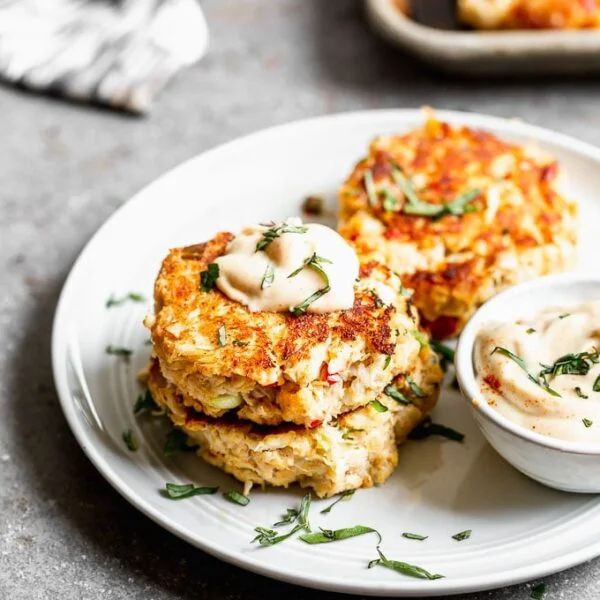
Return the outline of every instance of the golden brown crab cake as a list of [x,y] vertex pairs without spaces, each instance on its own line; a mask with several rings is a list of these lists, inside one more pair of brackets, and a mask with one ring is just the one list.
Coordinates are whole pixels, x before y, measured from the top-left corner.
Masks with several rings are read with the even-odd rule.
[[331,421],[312,428],[290,424],[268,427],[242,420],[230,414],[216,419],[195,411],[185,404],[182,394],[162,376],[158,362],[154,359],[149,370],[147,385],[154,399],[176,426],[187,434],[190,444],[198,446],[197,454],[210,464],[227,472],[245,484],[281,486],[286,487],[293,483],[312,488],[319,497],[326,497],[348,490],[382,484],[391,474],[398,463],[397,438],[402,441],[412,428],[420,422],[436,402],[439,391],[439,367],[436,362],[425,361],[414,374],[413,386],[419,385],[417,395],[399,379],[392,394],[403,398],[402,403],[386,394],[379,395],[377,407],[371,404],[344,414]]
[[458,334],[477,307],[504,288],[524,280],[571,267],[576,255],[576,204],[562,196],[558,189],[559,168],[556,161],[534,148],[503,141],[491,133],[463,126],[452,126],[429,116],[423,126],[404,134],[377,138],[371,144],[368,157],[359,162],[340,190],[340,233],[353,244],[362,261],[380,261],[401,274],[405,285],[414,290],[413,300],[433,336],[440,339]]
[[600,27],[600,0],[458,0],[457,6],[459,19],[464,23],[478,29],[494,30],[503,29],[591,29]]
[[154,353],[158,358],[163,375],[184,394],[186,405],[208,416],[219,417],[231,411],[240,418],[264,425],[275,425],[287,421],[312,428],[340,414],[365,405],[380,393],[388,381],[399,373],[409,371],[419,359],[418,314],[402,287],[400,278],[386,267],[375,263],[363,264],[355,288],[355,301],[352,309],[330,313],[295,316],[290,313],[252,312],[246,307],[230,299],[216,288],[208,292],[200,289],[200,275],[214,259],[224,253],[232,234],[222,233],[205,244],[172,250],[164,261],[155,285],[155,315],[145,321],[151,332]]

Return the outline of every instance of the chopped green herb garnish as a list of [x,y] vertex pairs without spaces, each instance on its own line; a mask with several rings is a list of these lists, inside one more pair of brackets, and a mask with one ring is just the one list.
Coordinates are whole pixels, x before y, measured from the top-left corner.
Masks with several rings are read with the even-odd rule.
[[185,433],[179,429],[173,428],[167,435],[163,449],[164,456],[171,456],[180,452],[188,452],[194,450],[195,447],[189,446],[187,443],[187,437]]
[[282,519],[282,520],[274,524],[273,527],[278,527],[295,522],[299,514],[299,510],[287,508],[286,511],[286,515]]
[[299,537],[304,543],[314,544],[329,543],[346,539],[370,533],[376,533],[381,541],[381,535],[374,529],[361,525],[357,525],[357,526],[335,530],[330,530],[321,528],[321,531],[308,533]]
[[453,429],[437,423],[433,423],[430,417],[426,417],[423,421],[412,430],[408,435],[408,439],[418,440],[427,438],[434,435],[440,436],[454,441],[463,442],[465,435]]
[[384,389],[384,394],[397,401],[403,404],[409,404],[412,402],[401,392],[392,384],[388,384]]
[[345,440],[354,440],[353,433],[358,433],[363,431],[365,430],[359,429],[347,429],[342,435],[342,439]]
[[387,355],[384,362],[383,369],[383,370],[387,369],[391,361],[391,355]]
[[123,358],[127,363],[133,353],[133,350],[124,347],[120,347],[112,345],[108,345],[105,349],[106,354],[117,356]]
[[584,394],[580,387],[578,386],[577,385],[574,389],[575,392],[578,397],[584,399],[588,399],[589,397],[588,395]]
[[266,268],[263,277],[261,284],[261,289],[266,289],[272,285],[274,281],[275,276],[275,272],[273,266],[269,264]]
[[399,290],[400,295],[405,297],[409,297],[412,296],[413,292],[408,288],[404,287],[401,283],[400,285]]
[[594,352],[585,352],[574,354],[568,354],[563,356],[558,359],[551,365],[540,365],[544,368],[540,372],[540,377],[545,383],[547,375],[552,379],[557,376],[566,374],[573,375],[585,375],[589,372],[591,365],[600,362],[600,352],[594,349]]
[[404,532],[400,535],[405,538],[413,540],[422,541],[426,540],[430,536],[425,536],[418,534],[406,532]]
[[528,328],[526,331],[527,334],[531,334],[536,332],[537,331],[533,328]]
[[140,303],[146,301],[146,298],[141,294],[133,292],[130,292],[123,297],[117,298],[112,294],[106,302],[106,308],[108,308],[120,306],[129,301]]
[[434,351],[443,358],[453,364],[455,357],[455,350],[443,343],[439,341],[435,340],[431,340],[430,344]]
[[327,274],[324,268],[323,264],[334,264],[330,260],[323,257],[318,256],[314,252],[313,255],[307,258],[300,267],[291,273],[287,278],[292,278],[299,274],[303,269],[307,267],[311,267],[319,273],[323,279],[326,286],[329,286],[329,279]]
[[389,212],[395,212],[399,211],[400,207],[397,199],[390,190],[384,188],[381,192],[383,199],[382,206],[384,211]]
[[125,444],[129,451],[134,452],[138,450],[138,443],[131,430],[127,430],[122,433],[122,438]]
[[374,184],[372,172],[371,170],[366,170],[363,177],[365,189],[367,193],[368,202],[371,207],[377,207],[377,193]]
[[463,541],[470,538],[472,533],[472,530],[466,530],[458,533],[452,536],[453,539],[457,541]]
[[218,329],[218,343],[220,347],[224,347],[225,346],[227,342],[226,333],[226,329],[224,325],[220,325]]
[[545,379],[540,380],[529,372],[527,365],[523,359],[505,348],[496,346],[491,354],[498,353],[514,361],[527,375],[528,379],[552,395],[557,397],[561,397],[560,394],[548,386]]
[[215,287],[220,271],[218,263],[212,263],[208,265],[206,270],[200,273],[200,289],[205,292],[209,292]]
[[375,399],[370,402],[370,405],[379,413],[383,413],[388,411],[388,407],[381,403],[379,400]]
[[533,600],[543,600],[544,597],[547,591],[547,584],[543,583],[535,585],[532,589],[530,597]]
[[419,385],[409,376],[408,377],[407,375],[406,380],[410,388],[414,395],[420,398],[426,397],[426,395],[427,395]]
[[198,495],[214,494],[218,491],[218,487],[198,487],[193,484],[182,484],[166,483],[165,488],[165,493],[168,498],[175,500],[186,499]]
[[294,226],[283,223],[279,225],[272,224],[268,230],[263,235],[263,236],[256,246],[256,251],[264,250],[277,238],[284,234],[288,233],[303,234],[307,232],[308,228],[305,226]]
[[223,493],[223,497],[230,502],[243,506],[249,505],[250,498],[234,490],[230,490]]
[[563,319],[570,316],[572,314],[570,313],[566,313],[559,315],[559,317],[558,318],[562,320]]
[[386,305],[380,297],[375,290],[369,290],[369,293],[374,300],[376,308],[380,308],[385,307]]
[[417,330],[414,330],[411,332],[413,336],[418,342],[421,348],[428,347],[429,345],[427,338],[423,333]]
[[592,426],[593,425],[593,421],[589,419],[585,418],[583,418],[582,421],[585,427],[588,428]]
[[306,313],[309,306],[331,290],[328,284],[327,286],[317,291],[310,296],[299,305],[292,307],[290,311],[296,316],[300,316]]
[[149,390],[147,389],[140,393],[134,406],[134,415],[139,415],[152,410],[157,410],[158,408]]
[[272,526],[275,527],[288,524],[297,523],[291,531],[285,534],[279,535],[277,531],[268,528],[258,527],[254,529],[258,534],[255,538],[251,540],[251,543],[258,541],[261,546],[270,546],[282,542],[301,530],[310,531],[310,524],[308,520],[308,514],[310,509],[311,499],[311,494],[307,493],[302,499],[299,510],[293,509],[287,509],[287,513],[283,520]]
[[470,204],[481,195],[480,189],[474,189],[461,194],[449,202],[445,202],[442,204],[431,204],[422,200],[417,194],[414,188],[412,180],[406,177],[399,167],[392,169],[392,175],[394,180],[405,196],[407,201],[403,208],[404,213],[412,215],[439,218],[445,215],[452,215],[459,216],[476,210],[475,206]]
[[327,514],[331,511],[333,507],[341,501],[343,501],[351,499],[355,492],[355,490],[349,490],[342,493],[339,498],[338,498],[331,504],[326,508],[320,511],[321,514]]
[[600,375],[599,375],[594,382],[593,387],[593,391],[598,392],[600,391]]
[[241,341],[237,339],[234,339],[232,343],[234,345],[232,346],[240,347],[244,347],[249,345],[251,343],[248,341]]
[[370,561],[368,564],[368,568],[372,568],[375,566],[379,565],[395,571],[401,574],[412,577],[423,579],[433,580],[443,578],[444,576],[440,574],[433,574],[418,566],[407,563],[386,558],[378,546],[377,551],[380,558]]

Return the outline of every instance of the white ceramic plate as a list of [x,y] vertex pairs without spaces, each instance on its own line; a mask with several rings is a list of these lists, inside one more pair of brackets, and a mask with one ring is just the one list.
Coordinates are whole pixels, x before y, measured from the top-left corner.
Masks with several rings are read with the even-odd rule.
[[[235,141],[188,161],[150,185],[116,213],[92,239],[76,263],[66,283],[56,313],[52,346],[54,375],[63,410],[78,441],[95,466],[124,497],[163,527],[202,549],[239,566],[278,579],[317,588],[367,595],[430,596],[486,589],[540,577],[600,555],[600,501],[597,497],[556,492],[531,481],[510,467],[484,442],[465,402],[452,389],[446,389],[433,418],[466,434],[465,443],[434,439],[408,443],[401,451],[401,464],[395,474],[382,488],[358,491],[351,501],[339,503],[329,515],[318,514],[328,501],[313,502],[312,525],[333,529],[363,523],[381,531],[386,556],[418,565],[446,577],[435,581],[412,579],[380,567],[367,570],[367,562],[376,556],[374,535],[318,546],[309,546],[296,539],[265,549],[250,544],[256,526],[274,524],[287,507],[297,506],[303,493],[300,489],[256,491],[247,507],[230,504],[218,495],[171,502],[158,492],[166,482],[186,482],[240,489],[236,482],[190,455],[164,458],[161,451],[168,426],[159,419],[135,419],[131,411],[138,392],[134,374],[145,364],[150,350],[141,320],[150,306],[131,303],[110,310],[104,306],[109,295],[138,291],[150,297],[155,273],[169,247],[203,241],[222,229],[236,230],[244,224],[297,215],[305,195],[325,192],[333,203],[336,189],[375,135],[403,131],[423,121],[419,110],[355,113],[319,118],[272,129]],[[457,112],[439,112],[442,119],[489,129],[515,140],[536,140],[560,159],[570,176],[569,192],[581,201],[583,229],[581,235],[582,266],[593,266],[598,255],[600,212],[600,151],[576,140],[514,121]],[[134,349],[130,364],[104,352],[109,343]],[[120,436],[130,427],[140,442],[139,452],[128,452]],[[450,536],[468,528],[473,530],[472,538],[458,543]],[[423,543],[402,538],[402,531],[429,535]]]

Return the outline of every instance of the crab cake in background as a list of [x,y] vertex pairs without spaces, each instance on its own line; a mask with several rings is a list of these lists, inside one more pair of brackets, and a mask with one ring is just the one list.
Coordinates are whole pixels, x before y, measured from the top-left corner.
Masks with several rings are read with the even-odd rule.
[[506,287],[534,277],[569,268],[576,258],[576,204],[561,195],[558,187],[559,167],[555,160],[534,147],[503,141],[491,133],[463,126],[453,126],[429,116],[423,126],[405,134],[375,138],[370,147],[368,156],[359,162],[340,190],[340,232],[355,248],[362,261],[381,261],[401,275],[404,285],[413,290],[413,300],[422,315],[424,326],[438,339],[457,335],[478,306]]
[[[400,278],[389,269],[376,263],[363,264],[358,273],[348,275],[354,291],[348,310],[306,313],[297,316],[288,310],[279,312],[254,311],[224,294],[216,282],[211,290],[202,290],[200,277],[225,254],[234,236],[223,232],[205,244],[172,250],[164,261],[155,285],[155,316],[148,320],[154,350],[165,378],[184,394],[188,405],[207,416],[220,417],[229,413],[265,426],[288,422],[313,427],[340,414],[365,405],[382,391],[387,382],[397,374],[410,370],[419,356],[419,343],[414,334],[418,329],[418,313],[403,290]],[[281,284],[294,284],[286,272]],[[303,256],[293,260],[296,267],[305,260]],[[353,253],[351,249],[334,231],[330,230]],[[220,278],[227,275],[222,265]]]
[[457,6],[459,19],[464,23],[478,29],[496,30],[501,29],[592,29],[600,27],[600,0],[458,0]]
[[275,427],[266,427],[229,415],[219,418],[209,417],[192,409],[182,394],[164,378],[155,359],[151,364],[147,380],[148,387],[153,397],[176,426],[186,433],[191,445],[198,445],[197,454],[210,464],[224,470],[249,487],[256,485],[288,486],[296,482],[303,487],[311,487],[319,497],[327,497],[345,491],[384,483],[398,464],[398,445],[434,406],[439,394],[441,374],[436,355],[431,354],[430,359],[419,364],[411,375],[396,379],[376,401],[312,428],[291,424],[281,424]]

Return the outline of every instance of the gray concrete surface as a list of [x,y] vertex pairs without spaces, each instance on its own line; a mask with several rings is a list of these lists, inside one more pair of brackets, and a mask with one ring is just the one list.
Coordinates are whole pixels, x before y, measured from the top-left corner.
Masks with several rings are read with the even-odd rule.
[[[159,174],[195,154],[234,137],[278,123],[319,114],[366,108],[432,106],[473,110],[504,116],[515,116],[600,144],[600,83],[599,79],[473,82],[447,78],[431,72],[372,36],[364,23],[359,0],[212,0],[204,2],[212,38],[211,52],[197,67],[179,76],[164,93],[149,119],[138,119],[27,94],[10,88],[0,88],[0,250],[0,340],[0,598],[14,600],[61,599],[276,599],[333,598],[337,596],[273,582],[217,561],[165,532],[131,507],[101,478],[79,449],[60,411],[52,381],[49,349],[52,317],[57,297],[69,268],[88,238],[119,205]],[[547,578],[549,599],[600,599],[600,564],[598,560]],[[530,585],[464,596],[472,600],[504,600],[530,597]]]

